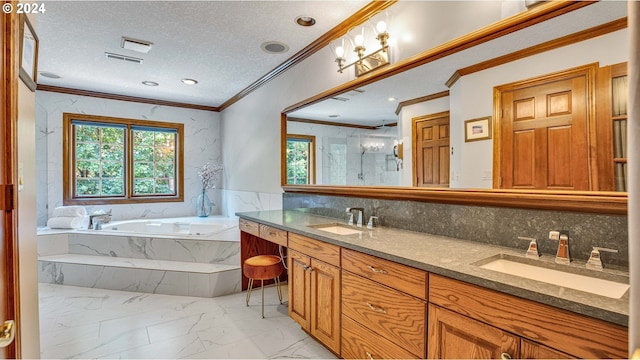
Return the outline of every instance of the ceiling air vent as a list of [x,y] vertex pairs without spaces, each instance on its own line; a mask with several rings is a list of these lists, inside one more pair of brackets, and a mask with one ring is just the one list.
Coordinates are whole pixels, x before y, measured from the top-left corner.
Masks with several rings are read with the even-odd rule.
[[117,54],[113,53],[105,52],[105,54],[106,58],[114,60],[118,60],[128,62],[134,63],[141,64],[143,63],[143,59],[133,57],[124,55]]
[[140,40],[126,37],[122,37],[121,44],[121,48],[143,53],[148,53],[152,47],[153,43],[148,41]]

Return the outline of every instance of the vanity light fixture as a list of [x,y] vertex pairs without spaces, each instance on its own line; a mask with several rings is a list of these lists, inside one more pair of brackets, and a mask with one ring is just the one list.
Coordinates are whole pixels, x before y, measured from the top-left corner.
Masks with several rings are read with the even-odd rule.
[[340,45],[332,49],[336,57],[335,61],[338,65],[338,72],[342,73],[344,69],[354,65],[356,78],[390,63],[389,56],[389,44],[388,46],[389,34],[387,31],[387,25],[385,21],[379,21],[375,26],[376,37],[374,38],[380,43],[380,48],[372,53],[365,55],[366,50],[365,43],[366,36],[364,25],[360,30],[353,38],[353,51],[357,56],[357,60],[347,65],[343,65],[346,61],[345,57],[346,48],[351,42],[349,38],[340,40]]
[[198,83],[199,82],[193,79],[185,78],[181,80],[181,82],[187,85],[194,85]]

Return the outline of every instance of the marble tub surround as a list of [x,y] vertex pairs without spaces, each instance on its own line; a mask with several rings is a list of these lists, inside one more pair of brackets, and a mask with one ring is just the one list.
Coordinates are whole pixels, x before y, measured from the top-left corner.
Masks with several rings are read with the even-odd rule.
[[154,234],[145,235],[105,230],[80,230],[63,232],[50,230],[42,230],[38,236],[39,271],[38,276],[39,281],[44,283],[61,284],[96,288],[191,296],[214,297],[241,291],[241,277],[239,233],[236,219],[230,219],[235,225],[205,238],[201,236],[180,235],[183,237]]
[[538,247],[543,254],[555,255],[559,242],[548,240],[549,230],[568,230],[570,254],[574,262],[582,263],[587,261],[593,246],[617,249],[618,253],[607,253],[602,256],[605,265],[614,265],[629,268],[628,223],[627,216],[507,208],[457,205],[397,200],[387,200],[343,197],[337,196],[283,193],[283,209],[297,210],[313,214],[347,220],[348,216],[344,210],[348,207],[360,207],[365,209],[365,221],[372,215],[378,216],[380,224],[384,226],[468,240],[518,249],[526,249],[528,243],[518,240],[518,236],[531,237],[538,239]]
[[[250,359],[291,358],[328,359],[336,357],[305,333],[287,314],[287,305],[280,305],[275,291],[265,290],[265,319],[260,318],[259,295],[252,299],[249,307],[245,307],[245,293],[239,293],[213,298],[162,295],[45,284],[39,284],[39,305],[41,340],[41,359],[89,358],[162,359],[198,358],[203,359]],[[283,285],[284,297],[287,298],[287,287]]]
[[[620,299],[615,299],[521,278],[481,268],[474,264],[499,254],[523,258],[526,250],[526,243],[519,249],[437,235],[382,226],[370,230],[365,227],[360,228],[363,233],[350,235],[337,235],[311,227],[313,225],[341,222],[335,218],[321,216],[293,210],[238,213],[242,218],[314,238],[344,247],[452,278],[588,316],[627,326],[629,311],[629,291]],[[611,266],[604,269],[605,276],[628,278],[628,271]],[[565,267],[572,272],[591,274],[581,261],[575,261]],[[555,255],[544,254],[538,261],[554,266]],[[599,272],[596,276],[602,276]]]

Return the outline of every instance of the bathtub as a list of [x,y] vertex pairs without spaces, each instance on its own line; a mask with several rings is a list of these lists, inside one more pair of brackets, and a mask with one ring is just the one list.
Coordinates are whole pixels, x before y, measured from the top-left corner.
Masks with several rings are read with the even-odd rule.
[[[102,230],[86,230],[86,232],[108,235],[141,236],[166,237],[170,238],[226,240],[229,236],[226,235],[239,233],[237,218],[232,218],[220,216],[205,217],[207,218],[193,217],[169,218],[157,219],[117,221],[102,225]],[[239,240],[238,236],[232,236],[227,240]]]

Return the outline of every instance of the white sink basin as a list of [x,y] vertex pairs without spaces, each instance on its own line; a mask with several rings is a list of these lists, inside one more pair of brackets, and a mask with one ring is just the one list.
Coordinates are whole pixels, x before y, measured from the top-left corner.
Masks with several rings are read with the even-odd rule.
[[491,261],[479,267],[532,280],[533,280],[586,292],[611,298],[619,299],[626,293],[629,288],[628,284],[599,278],[546,268],[541,266],[532,265],[501,258]]
[[322,225],[316,225],[310,226],[318,230],[325,231],[333,234],[340,235],[346,235],[361,234],[362,231],[347,226],[343,226],[339,224],[326,224]]

